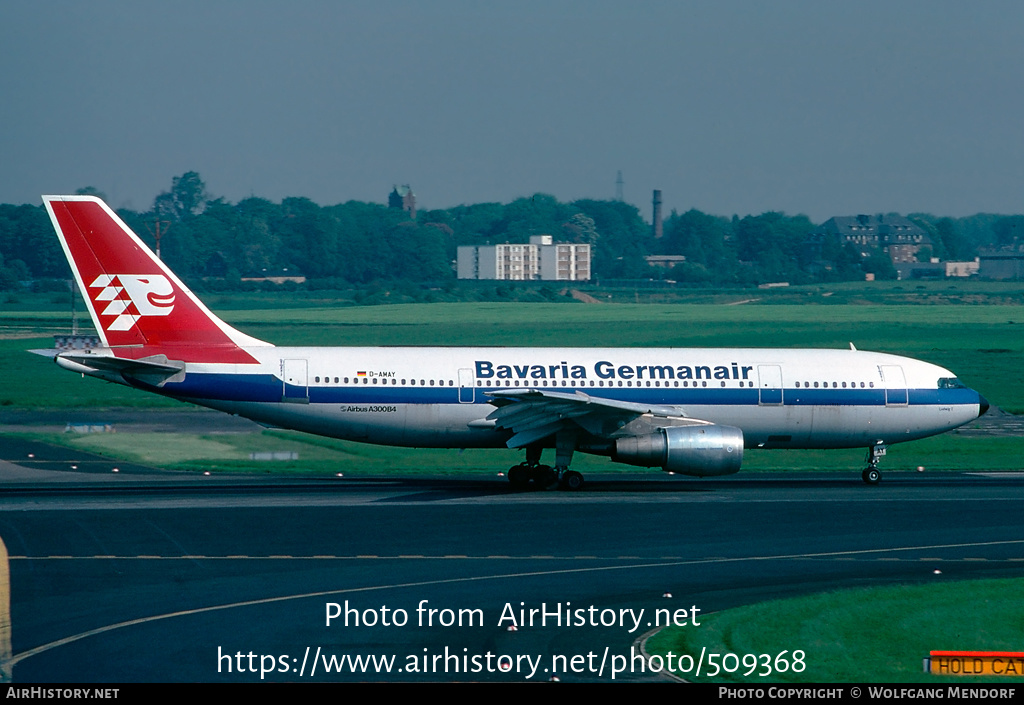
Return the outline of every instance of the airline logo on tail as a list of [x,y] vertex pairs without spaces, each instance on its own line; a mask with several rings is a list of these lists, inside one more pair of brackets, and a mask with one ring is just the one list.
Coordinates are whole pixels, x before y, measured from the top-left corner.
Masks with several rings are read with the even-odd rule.
[[100,316],[115,316],[113,320],[105,326],[107,331],[128,331],[142,316],[167,316],[173,311],[175,295],[170,281],[164,276],[159,274],[145,275],[110,275],[104,274],[97,277],[90,285],[90,289],[101,288],[99,292],[94,294],[94,301],[110,303],[100,312]]
[[258,360],[246,351],[245,347],[266,347],[270,345],[233,329],[210,312],[105,203],[92,196],[44,196],[43,200],[90,310],[94,325],[105,346],[117,349],[117,357],[138,358],[163,354],[176,361],[205,363],[258,364]]

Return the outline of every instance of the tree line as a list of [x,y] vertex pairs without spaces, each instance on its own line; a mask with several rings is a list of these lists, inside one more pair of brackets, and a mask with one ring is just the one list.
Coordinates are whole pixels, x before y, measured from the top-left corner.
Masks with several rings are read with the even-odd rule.
[[[549,234],[557,241],[591,243],[593,256],[592,269],[595,281],[666,279],[699,285],[752,285],[775,281],[802,283],[864,279],[866,272],[883,279],[896,277],[889,259],[881,250],[865,256],[858,250],[833,240],[813,249],[806,244],[815,226],[806,216],[775,212],[728,218],[693,210],[671,213],[664,221],[664,236],[657,240],[636,207],[620,201],[583,199],[565,203],[543,193],[506,203],[487,203],[418,211],[414,220],[405,211],[380,204],[354,201],[323,207],[304,197],[285,198],[279,203],[253,196],[234,203],[211,196],[199,175],[192,171],[173,179],[171,189],[158,195],[149,211],[118,210],[118,214],[152,248],[159,227],[162,259],[184,280],[199,288],[232,288],[245,277],[287,274],[306,276],[312,286],[344,288],[388,281],[447,286],[455,283],[454,263],[457,246],[529,241],[530,235]],[[43,206],[0,205],[0,290],[14,290],[33,282],[39,287],[71,275]],[[917,214],[910,217],[930,234],[934,246],[922,256],[972,260],[980,248],[1012,244],[1024,235],[1024,216],[979,215],[956,219]],[[683,255],[685,260],[669,270],[647,264],[647,255]],[[103,196],[91,186],[78,192]]]

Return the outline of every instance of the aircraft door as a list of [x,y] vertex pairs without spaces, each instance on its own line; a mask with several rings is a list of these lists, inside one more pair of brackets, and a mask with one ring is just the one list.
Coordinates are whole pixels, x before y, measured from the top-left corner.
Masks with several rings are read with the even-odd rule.
[[283,401],[308,402],[308,364],[306,359],[287,359],[282,361],[283,392],[282,397]]
[[475,399],[474,374],[472,368],[462,368],[458,370],[459,382],[459,403],[473,403]]
[[783,402],[782,393],[782,378],[781,367],[777,365],[758,365],[759,389],[759,404],[764,405],[781,405]]
[[906,406],[908,403],[908,394],[907,385],[904,372],[901,366],[891,365],[884,365],[880,367],[885,388],[885,400],[886,406]]

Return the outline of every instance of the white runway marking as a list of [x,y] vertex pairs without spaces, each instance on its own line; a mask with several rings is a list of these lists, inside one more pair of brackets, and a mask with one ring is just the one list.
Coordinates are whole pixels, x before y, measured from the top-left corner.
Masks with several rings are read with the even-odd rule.
[[[169,619],[251,606],[355,593],[459,583],[565,574],[577,574],[621,570],[634,570],[717,563],[728,563],[834,557],[838,558],[877,553],[886,553],[957,548],[972,548],[988,546],[1024,545],[1022,540],[1015,540],[866,549],[847,551],[703,559],[605,566],[511,573],[420,581],[321,591],[243,601],[174,612],[135,619],[104,626],[47,643],[13,656],[9,663],[11,668],[21,661],[44,652],[90,637],[133,626]],[[532,560],[524,556],[521,560]]]

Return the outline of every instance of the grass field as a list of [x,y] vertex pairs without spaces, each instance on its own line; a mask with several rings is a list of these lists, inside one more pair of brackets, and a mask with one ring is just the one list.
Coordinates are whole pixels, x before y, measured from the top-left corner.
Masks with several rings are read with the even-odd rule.
[[648,653],[699,655],[704,648],[708,654],[785,654],[783,661],[794,664],[794,651],[803,651],[803,670],[795,673],[791,666],[784,672],[760,676],[747,665],[715,677],[696,677],[693,672],[679,675],[694,682],[803,683],[858,682],[878,683],[899,682],[972,682],[973,678],[933,676],[923,673],[922,660],[931,650],[1021,651],[1024,620],[1024,579],[998,579],[847,590],[751,605],[703,616],[699,626],[673,627],[662,630],[647,642]]
[[[86,435],[66,434],[32,434],[33,438],[109,457],[176,470],[317,475],[332,475],[340,472],[350,477],[391,475],[398,476],[460,474],[496,475],[522,459],[520,451],[500,450],[417,449],[384,447],[317,437],[297,432],[271,430],[245,434],[119,433]],[[1024,437],[961,436],[948,434],[891,447],[881,466],[884,472],[915,472],[919,467],[930,473],[955,470],[1024,470]],[[864,449],[793,451],[795,450],[745,451],[742,474],[765,472],[838,472],[857,479],[864,463]],[[572,466],[586,475],[645,472],[642,468],[613,463],[607,458],[576,454]],[[271,462],[250,460],[251,452],[288,451],[299,454],[297,460]],[[654,468],[649,471],[654,477],[660,472]]]

